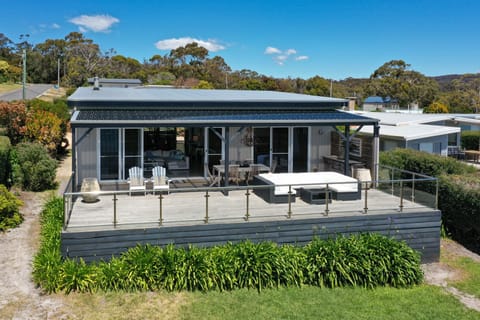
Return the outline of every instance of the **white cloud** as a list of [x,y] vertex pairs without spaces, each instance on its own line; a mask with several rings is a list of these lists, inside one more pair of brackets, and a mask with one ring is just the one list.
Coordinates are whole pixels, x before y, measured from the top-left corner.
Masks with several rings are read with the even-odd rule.
[[303,56],[299,56],[295,57],[295,60],[298,61],[308,60],[309,58],[308,56],[302,55]]
[[198,45],[207,49],[208,51],[213,52],[219,51],[225,49],[225,47],[214,40],[206,40],[208,41],[193,38],[189,37],[184,37],[180,38],[173,38],[169,39],[161,40],[155,43],[155,46],[160,50],[170,50],[187,45],[188,44],[194,42],[198,43]]
[[96,32],[105,32],[105,33],[109,32],[112,25],[119,22],[120,20],[116,18],[109,15],[95,15],[91,16],[87,15],[82,15],[71,19],[68,21],[78,26],[80,31],[83,32],[91,31]]
[[308,56],[294,56],[297,54],[297,50],[290,48],[284,51],[274,47],[269,46],[265,49],[264,54],[273,55],[272,59],[279,65],[284,65],[290,58],[290,56],[296,61],[308,60]]
[[274,47],[270,47],[270,46],[266,48],[264,52],[266,54],[281,54],[281,51],[278,49]]
[[51,26],[52,29],[59,29],[60,27],[60,25],[56,23],[53,23]]
[[296,54],[298,52],[294,49],[289,49],[284,53],[288,55]]

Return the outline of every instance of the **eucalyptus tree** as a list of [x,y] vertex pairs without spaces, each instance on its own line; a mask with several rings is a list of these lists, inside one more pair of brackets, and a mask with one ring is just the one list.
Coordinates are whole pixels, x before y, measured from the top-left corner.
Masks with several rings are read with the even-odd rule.
[[367,94],[391,98],[397,100],[401,107],[406,107],[413,104],[417,104],[421,106],[429,105],[434,99],[439,90],[438,85],[435,81],[426,77],[417,71],[409,70],[410,65],[401,60],[393,60],[384,64],[380,67],[370,76],[370,80],[366,89]]
[[65,54],[66,58],[66,80],[70,86],[81,86],[87,81],[88,77],[93,77],[105,61],[105,60],[101,53],[98,45],[92,42],[93,40],[84,38],[83,34],[78,32],[72,32],[65,37],[66,45],[66,50]]

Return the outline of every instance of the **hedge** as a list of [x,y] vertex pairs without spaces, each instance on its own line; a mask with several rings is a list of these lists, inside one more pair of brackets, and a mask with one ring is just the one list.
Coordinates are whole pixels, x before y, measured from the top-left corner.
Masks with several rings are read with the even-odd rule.
[[461,136],[461,144],[462,148],[469,150],[480,150],[480,144],[479,146],[480,140],[480,131],[476,130],[478,131],[462,131]]
[[[413,150],[403,149],[394,149],[396,150],[380,153],[380,163],[386,165],[410,171],[421,173],[439,178],[439,208],[442,212],[442,221],[446,230],[452,237],[463,245],[478,253],[480,248],[480,174],[476,168],[452,158],[443,157]],[[417,188],[421,188],[420,184]]]
[[41,214],[42,225],[40,250],[34,259],[33,279],[47,292],[82,292],[119,290],[126,291],[163,290],[171,291],[188,290],[232,290],[240,288],[249,288],[259,290],[284,286],[314,285],[327,288],[353,286],[372,288],[378,286],[408,287],[421,283],[423,276],[420,266],[420,254],[403,243],[378,234],[363,234],[326,240],[315,239],[303,248],[290,245],[280,245],[270,242],[254,243],[247,241],[236,244],[227,244],[210,248],[175,248],[172,244],[164,247],[147,245],[131,248],[119,257],[113,257],[108,261],[87,264],[82,260],[62,259],[60,252],[60,233],[62,226],[62,199],[56,198],[48,202]]
[[10,159],[9,161],[10,156],[10,152],[11,146],[9,138],[5,136],[0,136],[0,184],[2,184],[8,187],[10,184]]

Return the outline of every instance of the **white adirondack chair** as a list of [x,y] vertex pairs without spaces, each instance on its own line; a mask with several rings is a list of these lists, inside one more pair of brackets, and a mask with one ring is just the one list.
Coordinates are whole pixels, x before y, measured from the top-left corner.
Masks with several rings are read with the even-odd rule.
[[154,192],[154,195],[156,191],[167,191],[167,195],[169,192],[169,185],[170,181],[166,175],[166,168],[165,168],[161,166],[157,166],[152,169],[153,194]]
[[143,191],[145,196],[146,194],[146,182],[143,176],[143,172],[142,168],[138,167],[133,167],[129,169],[129,176],[128,180],[129,186],[129,194],[130,196],[132,192]]

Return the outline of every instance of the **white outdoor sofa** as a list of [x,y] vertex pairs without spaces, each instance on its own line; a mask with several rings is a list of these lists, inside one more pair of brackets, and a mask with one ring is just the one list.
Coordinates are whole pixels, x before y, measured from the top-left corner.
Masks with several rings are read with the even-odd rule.
[[288,202],[289,190],[291,185],[291,202],[295,202],[295,196],[303,189],[326,189],[328,183],[328,188],[334,200],[354,200],[361,199],[361,186],[357,179],[334,172],[313,172],[291,173],[270,173],[260,174],[254,177],[254,185],[272,185],[272,188],[267,188],[255,189],[255,193],[264,200],[270,203],[284,203]]

